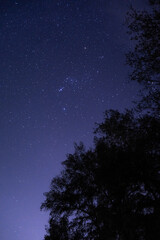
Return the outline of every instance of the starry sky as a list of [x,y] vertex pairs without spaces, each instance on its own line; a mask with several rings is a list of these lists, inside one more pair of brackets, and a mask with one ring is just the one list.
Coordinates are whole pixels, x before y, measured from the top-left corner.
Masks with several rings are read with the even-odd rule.
[[128,81],[128,73],[129,69],[125,64],[125,53],[134,46],[126,32],[128,28],[124,25],[126,13],[132,3],[137,9],[141,9],[147,5],[148,0],[24,0],[0,0],[0,57],[1,61],[0,72],[0,203],[0,239],[7,240],[42,240],[45,233],[45,226],[48,220],[48,214],[40,211],[40,206],[44,199],[43,193],[49,190],[49,185],[52,178],[58,174],[61,168],[61,162],[65,159],[66,153],[73,153],[73,143],[83,141],[87,147],[92,145],[94,122],[102,122],[104,111],[111,108],[122,111],[126,108],[133,106],[132,102],[136,97],[139,85]]

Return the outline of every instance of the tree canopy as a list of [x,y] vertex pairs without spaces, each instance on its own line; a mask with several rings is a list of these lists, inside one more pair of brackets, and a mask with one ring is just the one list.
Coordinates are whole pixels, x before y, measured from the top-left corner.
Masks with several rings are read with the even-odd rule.
[[106,111],[104,122],[98,126],[95,132],[99,135],[94,138],[94,149],[85,150],[84,144],[75,145],[75,152],[68,155],[66,160],[63,163],[64,169],[59,176],[53,178],[49,192],[45,193],[46,199],[41,208],[50,211],[49,227],[47,230],[48,234],[45,236],[45,240],[62,240],[85,239],[89,240],[108,239],[154,239],[154,233],[160,237],[160,231],[159,227],[160,219],[160,185],[159,138],[160,137],[159,120],[148,116],[136,119],[131,111],[121,114],[117,111]]
[[143,240],[160,239],[160,140],[160,117],[159,113],[160,107],[160,56],[159,52],[160,46],[160,0],[149,0],[153,10],[139,12],[132,9],[128,14],[128,26],[131,39],[136,42],[134,49],[127,54],[127,62],[133,69],[130,76],[131,80],[134,80],[144,84],[145,88],[145,93],[138,106],[141,110],[148,109],[151,114],[135,116],[133,111],[127,110],[123,113],[113,110],[106,111],[103,122],[97,125],[95,132],[94,147],[86,150],[83,143],[75,144],[75,150],[73,154],[68,154],[63,164],[63,169],[59,175],[52,180],[50,189],[45,195],[45,199],[40,208],[50,212],[49,226],[46,229],[45,240],[102,240],[106,239],[111,240]]
[[129,10],[127,17],[128,33],[130,34],[132,42],[135,43],[134,47],[127,55],[127,64],[132,67],[132,71],[130,75],[131,80],[137,81],[143,84],[146,87],[143,91],[143,98],[139,105],[140,109],[148,109],[151,114],[159,115],[160,107],[160,51],[159,53],[160,45],[160,0],[151,0],[150,3],[152,7],[149,11],[138,11],[132,8]]

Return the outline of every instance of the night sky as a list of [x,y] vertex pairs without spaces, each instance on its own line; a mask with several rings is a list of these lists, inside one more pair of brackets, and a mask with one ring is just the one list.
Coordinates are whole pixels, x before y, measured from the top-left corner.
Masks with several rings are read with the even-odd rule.
[[124,24],[126,13],[131,3],[137,8],[141,9],[147,4],[148,0],[35,0],[0,0],[0,132],[0,240],[42,240],[45,233],[45,226],[48,220],[48,214],[40,211],[40,206],[44,199],[43,193],[48,191],[51,179],[58,174],[61,168],[61,162],[65,160],[65,154],[73,152],[73,143],[82,141],[89,147],[92,143],[94,123],[102,121],[104,111],[111,108],[122,111],[126,108],[133,106],[132,101],[136,99],[139,84],[128,82],[128,73],[129,69],[125,64],[125,53],[134,46],[126,33],[127,28]]

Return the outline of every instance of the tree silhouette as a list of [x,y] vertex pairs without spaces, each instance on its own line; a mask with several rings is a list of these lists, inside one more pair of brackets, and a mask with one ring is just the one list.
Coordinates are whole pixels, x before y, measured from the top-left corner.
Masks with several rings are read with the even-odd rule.
[[48,210],[50,213],[49,225],[46,230],[45,240],[86,240],[102,240],[106,239],[111,240],[143,240],[160,239],[160,140],[160,117],[159,113],[160,107],[160,58],[159,54],[160,44],[160,0],[149,0],[153,10],[136,12],[132,7],[127,19],[129,31],[132,40],[135,41],[135,48],[127,54],[127,62],[133,69],[130,76],[132,80],[142,83],[145,87],[145,93],[137,106],[142,110],[147,109],[151,114],[135,117],[134,113],[128,110],[124,113],[112,110],[106,111],[104,120],[101,124],[97,124],[94,141],[94,147],[86,150],[83,143],[75,144],[75,153],[67,155],[67,159],[63,163],[63,169],[59,175],[52,180],[49,192],[45,193],[45,200],[40,209]]
[[130,75],[131,80],[137,81],[143,84],[145,87],[141,93],[143,96],[142,100],[138,105],[139,109],[147,109],[153,115],[159,116],[160,106],[160,51],[159,53],[160,45],[160,0],[150,0],[151,9],[147,11],[138,11],[132,8],[128,13],[127,18],[128,32],[131,36],[132,42],[135,42],[135,46],[127,55],[127,63],[132,67],[132,71]]
[[132,111],[127,111],[123,114],[116,111],[106,111],[104,122],[98,125],[95,131],[94,148],[86,150],[83,144],[75,145],[75,152],[68,155],[66,160],[62,163],[64,168],[59,176],[53,178],[49,192],[45,193],[46,199],[40,208],[50,211],[50,215],[49,226],[45,240],[62,240],[85,239],[89,240],[120,239],[124,240],[141,239],[160,239],[160,157],[160,145],[159,141],[160,137],[160,129],[159,120],[150,116],[144,116],[140,118],[135,118]]

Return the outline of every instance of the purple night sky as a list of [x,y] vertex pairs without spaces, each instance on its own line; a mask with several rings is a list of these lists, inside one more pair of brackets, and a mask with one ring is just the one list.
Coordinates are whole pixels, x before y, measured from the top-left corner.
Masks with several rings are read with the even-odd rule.
[[50,181],[61,170],[61,163],[65,158],[66,153],[73,153],[73,143],[82,141],[88,146],[92,144],[94,123],[102,121],[104,111],[111,108],[122,110],[133,105],[131,100],[135,100],[139,85],[128,81],[128,68],[125,64],[125,54],[133,44],[126,33],[127,28],[124,24],[126,13],[131,3],[137,8],[142,8],[147,4],[148,0],[36,0],[0,0],[0,57],[1,61],[0,74],[0,180],[1,187],[0,194],[0,205],[1,209],[0,222],[0,240],[42,240],[45,233],[45,226],[48,220],[48,214],[40,211],[40,205],[44,199],[43,193],[49,190]]

